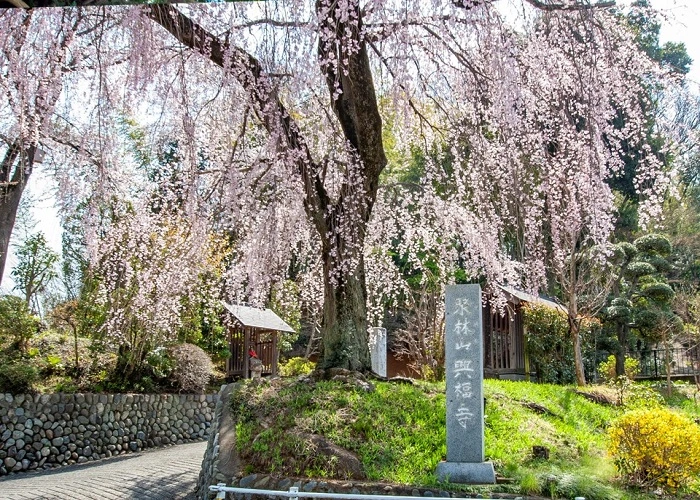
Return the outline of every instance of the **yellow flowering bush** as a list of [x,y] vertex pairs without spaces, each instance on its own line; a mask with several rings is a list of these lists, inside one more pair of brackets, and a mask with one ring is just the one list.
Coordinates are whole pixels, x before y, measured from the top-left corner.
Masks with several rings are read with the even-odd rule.
[[619,418],[609,429],[610,451],[616,466],[622,477],[628,484],[646,487],[662,487],[674,490],[687,484],[700,473],[700,427],[690,419],[667,409],[658,408],[631,411]]
[[280,376],[287,377],[303,375],[311,373],[315,368],[315,363],[304,358],[298,357],[294,357],[289,359],[286,363],[280,363]]

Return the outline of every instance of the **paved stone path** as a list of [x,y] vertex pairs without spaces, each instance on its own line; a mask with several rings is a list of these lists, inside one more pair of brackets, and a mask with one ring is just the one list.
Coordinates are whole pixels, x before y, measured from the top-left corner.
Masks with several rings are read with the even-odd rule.
[[33,472],[0,477],[0,500],[34,500],[38,499],[65,500],[89,499],[94,500],[113,500],[132,499],[139,500],[192,499],[206,447],[206,442],[198,442],[127,454],[81,465],[67,466],[46,471]]

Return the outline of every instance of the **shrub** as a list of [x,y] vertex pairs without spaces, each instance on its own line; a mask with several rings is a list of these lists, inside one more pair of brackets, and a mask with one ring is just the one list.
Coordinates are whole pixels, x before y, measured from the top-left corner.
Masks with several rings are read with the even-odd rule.
[[[599,374],[606,383],[613,383],[616,377],[616,359],[614,355],[610,355],[607,359],[599,364],[598,369]],[[629,379],[634,379],[639,373],[640,369],[638,360],[630,357],[626,357],[624,363],[625,376]]]
[[527,471],[520,477],[519,482],[520,492],[527,495],[534,495],[540,493],[540,486],[537,477],[534,473]]
[[564,472],[557,470],[541,472],[535,481],[541,485],[539,493],[547,496],[551,498],[567,498],[582,497],[588,500],[617,500],[622,496],[611,487],[600,483],[590,477],[576,473]]
[[179,344],[169,349],[169,356],[174,364],[171,374],[171,379],[178,390],[186,392],[202,392],[205,390],[213,371],[213,365],[209,357],[204,350],[192,344]]
[[4,358],[0,358],[0,393],[10,393],[14,394],[29,393],[33,392],[33,385],[38,379],[38,374],[36,369],[32,366],[20,360],[8,360]]
[[[530,360],[540,382],[560,384],[572,383],[576,381],[573,344],[569,330],[567,315],[558,310],[547,306],[536,304],[527,304],[523,309],[527,340],[527,350]],[[580,329],[584,359],[592,349],[591,341],[593,337],[592,332],[599,327],[599,321],[583,317]]]
[[4,338],[10,339],[13,345],[23,352],[27,351],[29,341],[33,335],[37,333],[41,324],[40,319],[31,314],[25,301],[18,297],[11,295],[0,296],[0,341]]
[[158,379],[163,379],[168,377],[172,373],[173,367],[173,361],[170,356],[167,349],[164,347],[157,347],[146,356],[146,361],[153,375]]
[[285,363],[280,364],[280,376],[287,377],[303,375],[310,373],[315,369],[315,363],[299,356],[291,358]]
[[658,408],[664,405],[665,402],[663,397],[655,388],[645,384],[635,383],[631,383],[624,397],[624,404],[625,408],[630,410],[635,409],[649,409]]
[[626,357],[624,363],[625,375],[616,376],[616,359],[614,355],[610,355],[607,360],[600,363],[598,367],[598,372],[604,382],[616,390],[617,404],[622,405],[630,402],[626,401],[628,394],[636,394],[640,397],[632,398],[637,402],[643,403],[639,404],[634,403],[633,406],[643,406],[646,398],[642,391],[638,391],[634,383],[634,379],[640,371],[639,365],[639,361],[630,357]]
[[53,390],[54,392],[63,393],[70,393],[70,394],[78,392],[79,388],[74,381],[68,378],[63,379],[58,381],[55,386]]
[[44,376],[48,376],[56,374],[61,374],[65,369],[62,358],[52,354],[48,354],[44,359],[44,365],[42,371]]
[[688,484],[695,474],[700,473],[700,427],[688,418],[669,410],[658,408],[631,411],[619,418],[609,429],[610,449],[615,464],[623,479],[627,484],[645,487],[658,487],[674,489]]

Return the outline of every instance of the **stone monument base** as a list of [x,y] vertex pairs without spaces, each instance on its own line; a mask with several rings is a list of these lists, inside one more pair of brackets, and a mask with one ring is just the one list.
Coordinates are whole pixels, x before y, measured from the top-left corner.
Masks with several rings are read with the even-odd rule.
[[472,463],[462,462],[440,462],[437,467],[436,474],[439,481],[462,484],[495,484],[496,482],[494,467],[491,462]]

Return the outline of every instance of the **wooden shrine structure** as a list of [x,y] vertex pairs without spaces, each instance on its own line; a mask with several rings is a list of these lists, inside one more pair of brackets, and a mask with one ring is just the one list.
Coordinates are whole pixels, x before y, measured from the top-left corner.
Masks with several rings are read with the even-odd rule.
[[227,380],[251,377],[250,365],[251,349],[262,363],[262,375],[276,376],[278,365],[278,336],[280,332],[295,332],[292,328],[271,310],[241,305],[233,305],[222,302],[225,309],[231,316],[228,329],[228,342],[231,355],[227,362]]
[[566,314],[566,310],[563,306],[545,298],[530,294],[508,286],[499,286],[506,299],[505,310],[501,312],[487,300],[483,304],[484,372],[485,377],[520,380],[527,379],[534,374],[527,357],[525,329],[523,319],[523,305],[528,304],[537,304],[556,309]]

